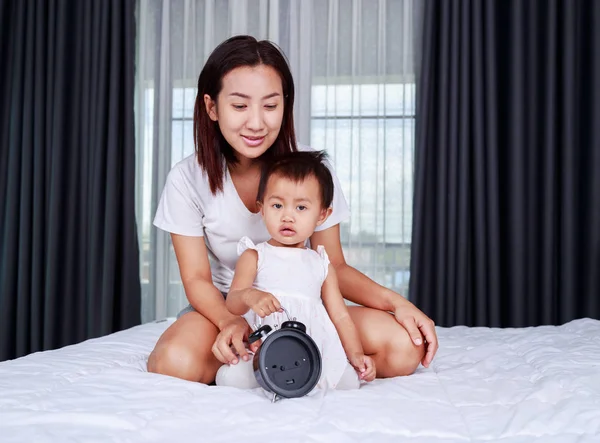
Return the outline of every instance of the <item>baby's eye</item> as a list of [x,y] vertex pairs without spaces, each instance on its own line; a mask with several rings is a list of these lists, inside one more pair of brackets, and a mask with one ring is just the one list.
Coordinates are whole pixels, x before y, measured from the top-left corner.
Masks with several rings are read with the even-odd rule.
[[302,211],[306,210],[307,208],[307,207],[303,205],[299,205],[298,207],[297,205],[297,210]]
[[278,203],[276,203],[271,206],[276,209],[280,209],[282,208],[282,204]]
[[242,105],[238,104],[231,105],[235,108],[234,109],[238,110],[242,110],[246,108],[246,105],[240,104]]

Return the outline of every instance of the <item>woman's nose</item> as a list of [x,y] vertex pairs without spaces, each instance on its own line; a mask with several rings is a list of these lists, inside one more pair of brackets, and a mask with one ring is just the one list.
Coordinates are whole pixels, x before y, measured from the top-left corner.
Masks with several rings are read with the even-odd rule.
[[259,132],[263,129],[264,123],[263,116],[261,111],[257,109],[251,109],[249,113],[247,122],[246,124],[247,128],[255,132]]

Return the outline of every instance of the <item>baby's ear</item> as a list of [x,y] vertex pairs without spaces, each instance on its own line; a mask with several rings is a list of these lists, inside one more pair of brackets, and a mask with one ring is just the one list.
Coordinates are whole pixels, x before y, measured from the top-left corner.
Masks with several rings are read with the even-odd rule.
[[317,226],[319,226],[323,224],[331,214],[332,213],[332,209],[331,207],[326,209],[321,209],[320,217],[319,218],[317,222]]
[[262,202],[258,201],[256,201],[257,206],[259,209],[259,213],[262,215],[260,216],[264,216],[264,208]]

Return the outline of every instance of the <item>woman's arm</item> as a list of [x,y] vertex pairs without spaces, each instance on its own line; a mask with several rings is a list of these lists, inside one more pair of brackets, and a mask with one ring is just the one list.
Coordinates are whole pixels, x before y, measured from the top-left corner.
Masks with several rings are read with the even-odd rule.
[[242,318],[229,312],[221,292],[213,285],[206,245],[203,237],[193,237],[171,234],[172,241],[177,259],[181,277],[187,298],[194,309],[210,321],[221,331],[213,348],[213,352],[216,358],[225,363],[237,362],[236,356],[230,348],[230,344],[233,344],[240,357],[247,359],[247,352],[242,341],[243,337],[248,331],[248,325]]
[[219,290],[213,284],[206,244],[203,237],[193,237],[171,234],[172,241],[177,259],[181,277],[187,298],[194,309],[208,319],[221,330],[223,325],[232,319],[233,315],[227,310],[223,296]]
[[340,241],[339,224],[325,230],[315,232],[311,238],[311,244],[315,249],[317,245],[324,245],[330,260],[337,273],[340,291],[346,299],[364,306],[394,313],[397,320],[407,331],[416,345],[422,344],[422,334],[427,341],[427,352],[422,362],[425,367],[429,366],[438,348],[437,337],[433,321],[402,296],[378,284],[357,270],[346,263]]

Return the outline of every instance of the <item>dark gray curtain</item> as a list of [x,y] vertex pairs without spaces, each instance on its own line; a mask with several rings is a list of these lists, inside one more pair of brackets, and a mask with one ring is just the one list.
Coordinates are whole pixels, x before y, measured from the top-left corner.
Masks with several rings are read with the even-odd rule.
[[410,297],[440,325],[521,326],[564,323],[578,317],[600,317],[600,2],[595,0],[425,1],[423,7],[422,63],[418,86],[416,174]]
[[138,248],[134,209],[134,114],[135,0],[65,1],[39,0],[14,1],[2,0],[0,10],[0,250],[0,360],[17,357],[28,353],[62,346],[140,324],[140,289]]

